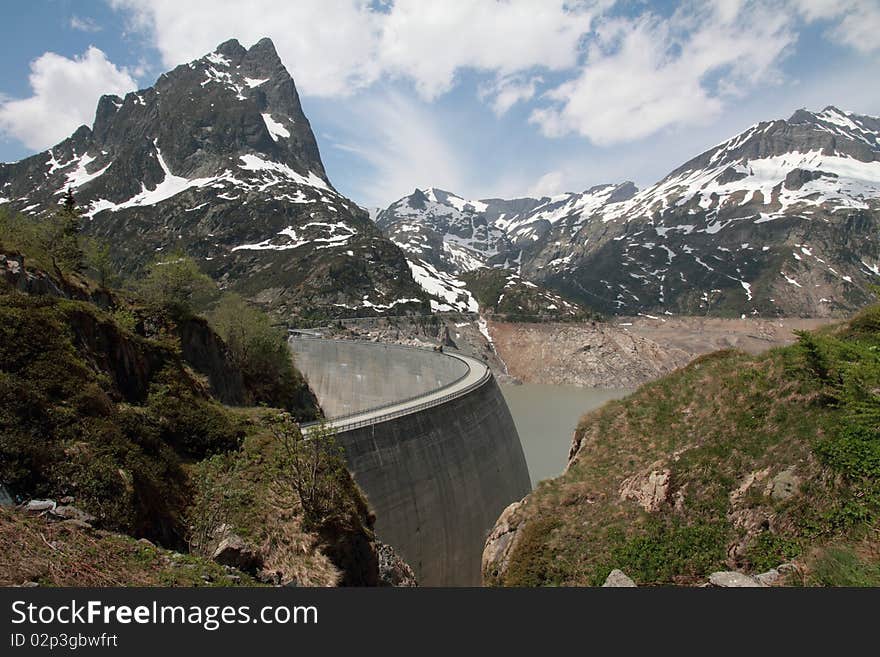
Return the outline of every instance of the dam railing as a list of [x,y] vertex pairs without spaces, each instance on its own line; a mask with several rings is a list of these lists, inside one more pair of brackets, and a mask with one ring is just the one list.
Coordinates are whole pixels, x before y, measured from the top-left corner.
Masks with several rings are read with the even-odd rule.
[[[384,422],[443,404],[463,396],[480,387],[492,378],[491,368],[481,363],[485,370],[479,379],[462,388],[451,391],[438,397],[438,393],[455,387],[470,376],[472,368],[468,358],[451,352],[438,352],[428,348],[388,343],[381,343],[359,340],[346,340],[322,338],[314,336],[299,334],[289,340],[320,340],[328,342],[353,343],[378,347],[415,350],[455,358],[464,363],[467,369],[463,375],[440,387],[410,397],[397,400],[366,409],[349,413],[339,416],[325,419],[325,423],[332,426],[339,433]],[[315,421],[301,424],[301,429],[307,431],[312,427],[317,426],[321,422]],[[384,409],[406,404],[404,408],[377,415],[375,413]],[[367,414],[371,417],[345,422],[349,418],[356,418]],[[408,404],[427,397],[432,397],[419,404],[411,405]]]

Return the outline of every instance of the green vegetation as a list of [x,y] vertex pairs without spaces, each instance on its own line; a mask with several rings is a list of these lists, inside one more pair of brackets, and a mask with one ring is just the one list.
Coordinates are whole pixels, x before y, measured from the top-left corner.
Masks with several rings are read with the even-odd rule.
[[[348,472],[331,431],[320,428],[311,441],[304,441],[297,426],[286,413],[266,409],[254,412],[247,438],[240,450],[216,455],[199,463],[193,470],[195,500],[188,513],[190,549],[197,554],[210,554],[216,545],[219,528],[226,527],[260,549],[266,570],[283,573],[285,579],[293,578],[303,585],[334,585],[340,582],[340,559],[333,549],[343,536],[350,545],[364,545],[372,540],[373,517],[363,496]],[[369,563],[365,561],[350,570],[355,573]],[[353,583],[366,583],[354,577]]]
[[[122,331],[109,316],[88,303],[17,294],[0,294],[0,481],[22,497],[74,497],[78,504],[100,518],[105,526],[173,545],[179,544],[184,532],[180,517],[187,502],[187,480],[183,461],[238,446],[242,432],[228,411],[207,396],[171,346]],[[124,353],[130,369],[117,381],[114,360]],[[150,390],[147,400],[139,399],[140,390]]]
[[97,530],[82,529],[67,523],[47,523],[43,519],[31,517],[0,507],[0,580],[0,586],[16,586],[24,582],[35,582],[43,586],[87,586],[91,587],[124,586],[252,586],[260,584],[244,572],[232,571],[204,558],[169,551],[124,535]]
[[201,272],[194,260],[181,252],[173,252],[157,258],[147,266],[145,274],[137,286],[137,291],[147,304],[156,312],[163,313],[178,321],[189,317],[207,308],[218,295],[217,287],[211,278]]
[[[94,532],[8,514],[0,518],[0,545],[7,556],[3,566],[15,584],[31,579],[49,584],[234,584],[221,567],[195,556],[168,553],[130,538],[143,537],[170,548],[200,545],[195,552],[210,557],[204,535],[215,536],[224,523],[232,523],[240,534],[254,540],[273,572],[292,573],[301,583],[336,584],[349,564],[335,565],[333,550],[349,542],[370,545],[372,519],[363,498],[338,455],[319,468],[321,475],[333,475],[336,487],[319,486],[324,513],[305,520],[305,506],[283,482],[282,468],[287,466],[270,431],[253,414],[277,416],[281,411],[226,408],[212,397],[208,380],[184,359],[180,326],[186,325],[190,340],[205,358],[223,359],[217,371],[242,372],[248,400],[294,409],[298,416],[315,416],[315,401],[288,354],[285,334],[272,326],[265,314],[236,297],[222,297],[209,315],[228,342],[228,346],[204,320],[193,321],[218,295],[216,287],[187,256],[176,253],[154,261],[134,291],[107,290],[105,285],[117,281],[106,246],[96,240],[84,240],[79,254],[45,238],[64,225],[69,246],[82,243],[73,228],[79,213],[68,208],[67,220],[50,222],[0,213],[0,252],[18,255],[48,295],[25,294],[0,282],[0,481],[17,499],[72,497],[76,506],[96,516]],[[69,576],[45,565],[44,555],[30,542],[2,542],[23,528],[58,535],[59,544],[69,540]]]
[[238,295],[229,293],[222,296],[217,304],[208,314],[208,321],[228,347],[232,361],[242,373],[246,387],[252,394],[254,403],[301,411],[308,406],[308,388],[301,374],[295,369],[287,343],[285,331],[272,325],[267,314],[251,305]]
[[[864,585],[878,580],[880,508],[880,307],[869,308],[843,326],[799,335],[795,345],[753,357],[730,349],[698,358],[687,367],[644,387],[624,400],[612,402],[583,418],[576,432],[577,453],[565,475],[541,484],[517,512],[522,534],[511,553],[509,567],[498,576],[487,575],[488,583],[507,585],[601,584],[612,568],[619,568],[641,584],[696,584],[715,570],[734,569],[757,574],[795,558],[802,574],[793,584]],[[664,474],[664,487],[655,490],[648,482],[651,473]]]

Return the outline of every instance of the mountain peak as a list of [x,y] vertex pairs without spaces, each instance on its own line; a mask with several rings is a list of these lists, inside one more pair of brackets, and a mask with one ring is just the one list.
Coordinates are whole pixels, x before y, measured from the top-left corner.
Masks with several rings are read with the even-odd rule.
[[218,45],[214,52],[237,61],[244,57],[247,51],[239,42],[237,39],[232,38]]
[[263,37],[252,46],[248,51],[249,54],[254,55],[261,55],[267,58],[275,59],[280,61],[276,49],[272,40],[268,37]]

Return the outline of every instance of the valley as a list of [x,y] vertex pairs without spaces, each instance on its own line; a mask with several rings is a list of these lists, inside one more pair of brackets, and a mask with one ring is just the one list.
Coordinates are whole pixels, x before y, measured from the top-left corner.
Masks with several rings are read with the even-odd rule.
[[[878,550],[878,285],[880,281],[880,118],[827,106],[762,121],[691,158],[643,189],[624,179],[565,193],[472,199],[429,185],[369,212],[333,186],[294,81],[269,38],[247,47],[233,39],[160,75],[151,87],[99,99],[93,120],[50,148],[0,167],[0,505],[0,540],[17,559],[3,585],[73,584],[35,539],[47,532],[70,547],[74,572],[93,572],[87,542],[110,546],[120,561],[143,558],[130,583],[311,585],[600,585],[619,567],[638,585],[701,585],[723,568],[748,579],[785,564],[788,584],[847,584],[841,573],[819,576],[829,555],[843,553],[869,581]],[[125,574],[115,565],[107,583],[126,584]]]

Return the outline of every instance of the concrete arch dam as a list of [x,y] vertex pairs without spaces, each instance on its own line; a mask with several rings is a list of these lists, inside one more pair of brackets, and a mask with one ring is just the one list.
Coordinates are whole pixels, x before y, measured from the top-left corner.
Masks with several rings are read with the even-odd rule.
[[422,586],[475,586],[480,584],[480,561],[484,540],[505,507],[530,492],[529,474],[517,431],[500,390],[490,370],[482,362],[462,355],[388,344],[292,337],[289,341],[298,366],[308,380],[345,450],[349,468],[377,514],[376,533],[381,540],[392,545],[413,568]]

